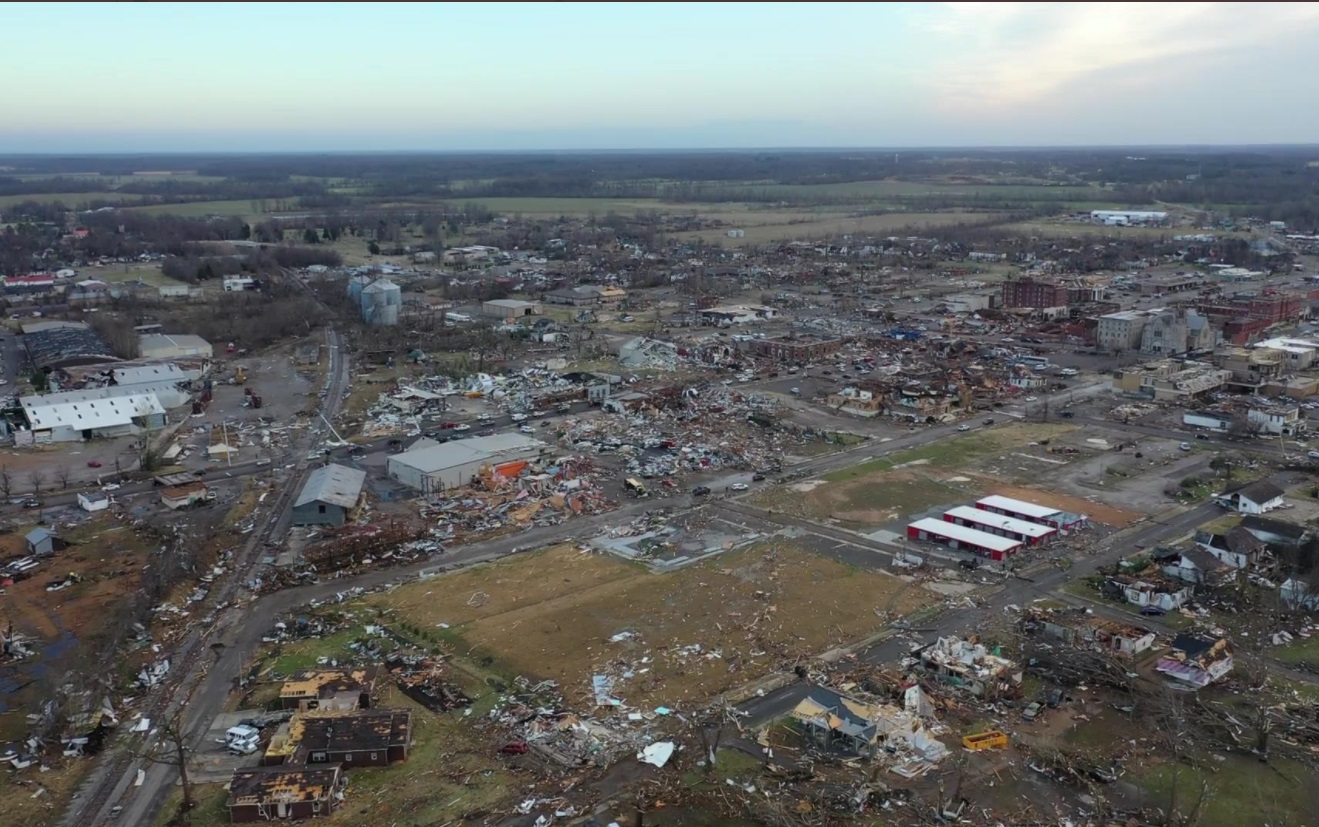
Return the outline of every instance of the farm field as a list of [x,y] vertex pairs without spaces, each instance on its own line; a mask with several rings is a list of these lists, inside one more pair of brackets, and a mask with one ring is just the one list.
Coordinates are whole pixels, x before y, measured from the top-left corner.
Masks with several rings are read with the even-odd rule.
[[40,203],[48,203],[61,202],[66,206],[71,208],[97,200],[112,202],[132,201],[143,197],[137,194],[109,191],[111,192],[77,192],[55,193],[41,193],[22,195],[0,195],[0,209],[30,201]]
[[729,238],[725,229],[694,231],[674,234],[678,238],[702,240],[727,246],[736,246],[815,237],[828,237],[840,234],[863,234],[891,232],[907,228],[924,229],[1001,220],[1001,215],[993,213],[954,212],[897,212],[879,215],[848,216],[824,210],[805,214],[797,212],[781,216],[771,212],[748,212],[739,220],[739,216],[726,214],[721,218],[732,226],[727,229],[741,229],[746,234],[739,238]]
[[[856,570],[784,542],[767,542],[668,574],[653,574],[639,566],[566,546],[407,585],[369,601],[391,618],[430,630],[448,623],[443,633],[456,657],[480,663],[493,661],[512,674],[559,681],[568,700],[587,701],[592,674],[618,674],[620,663],[631,664],[635,676],[617,683],[614,693],[633,706],[662,704],[684,709],[809,656],[874,634],[884,623],[869,610],[897,597],[896,610],[905,614],[933,601],[936,597],[891,574]],[[790,606],[811,606],[810,612],[788,611]]]
[[155,205],[129,208],[130,210],[139,211],[155,215],[172,215],[186,217],[227,216],[244,217],[256,214],[252,200],[229,200],[227,201],[204,201]]

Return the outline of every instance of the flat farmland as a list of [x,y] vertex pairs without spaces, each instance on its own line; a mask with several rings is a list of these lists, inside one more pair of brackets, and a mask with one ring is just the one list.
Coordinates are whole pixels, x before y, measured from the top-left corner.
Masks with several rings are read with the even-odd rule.
[[54,193],[38,193],[22,195],[8,195],[0,196],[0,209],[13,206],[25,202],[50,203],[59,202],[71,207],[97,200],[111,202],[120,202],[140,199],[141,195],[110,191],[106,192],[76,192]]
[[[910,227],[919,230],[1002,220],[1003,215],[995,213],[951,211],[947,212],[898,212],[875,215],[852,216],[824,210],[809,213],[796,210],[781,214],[770,211],[748,211],[740,216],[728,213],[719,213],[721,220],[730,225],[726,228],[676,233],[675,238],[698,239],[727,246],[736,246],[815,237],[824,238],[845,234],[868,235],[890,233]],[[740,238],[728,238],[727,229],[741,229],[746,234]]]
[[896,599],[895,610],[906,614],[934,601],[936,596],[891,574],[858,570],[817,556],[788,542],[772,542],[725,554],[677,572],[658,574],[608,556],[562,547],[407,585],[370,601],[387,615],[429,630],[444,622],[454,657],[482,662],[487,658],[516,674],[559,681],[567,699],[589,705],[591,675],[633,673],[630,679],[618,681],[613,693],[631,706],[666,705],[687,708],[802,659],[868,636],[883,628],[872,610]]
[[203,217],[210,216],[241,217],[256,214],[251,200],[223,200],[221,201],[201,201],[184,203],[162,204],[128,208],[135,211],[139,211],[154,215],[171,215],[183,217]]

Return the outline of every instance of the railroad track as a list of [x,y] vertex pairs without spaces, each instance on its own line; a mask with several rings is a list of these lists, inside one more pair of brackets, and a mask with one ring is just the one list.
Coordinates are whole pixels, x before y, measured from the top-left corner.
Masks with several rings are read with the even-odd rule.
[[[249,537],[232,569],[232,575],[208,595],[202,606],[211,612],[232,601],[245,582],[267,542],[277,532],[308,472],[307,452],[319,436],[320,427],[313,427],[308,433],[305,444],[294,449],[301,455],[294,471],[267,512],[260,529]],[[120,741],[114,749],[109,765],[103,765],[90,792],[75,799],[60,822],[60,827],[98,827],[114,819],[119,813],[119,803],[125,798],[142,757],[133,744]],[[175,653],[171,669],[173,677],[140,710],[142,716],[156,721],[167,720],[184,708],[208,673],[201,666],[208,649],[206,641],[218,624],[192,631]],[[326,336],[330,349],[330,368],[324,389],[323,414],[332,420],[341,402],[346,366],[342,357],[341,338],[332,326],[327,326]],[[204,735],[208,722],[204,716],[183,723],[185,744],[195,749],[197,740]],[[168,785],[172,785],[177,772],[171,765],[161,764]],[[162,795],[149,803],[152,815],[163,804]]]

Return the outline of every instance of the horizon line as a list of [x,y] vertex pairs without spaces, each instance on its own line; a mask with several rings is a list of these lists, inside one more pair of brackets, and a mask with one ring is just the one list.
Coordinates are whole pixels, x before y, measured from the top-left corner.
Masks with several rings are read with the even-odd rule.
[[193,156],[230,157],[273,156],[459,155],[649,154],[738,153],[775,152],[805,153],[882,152],[949,152],[960,151],[993,152],[1117,150],[1147,151],[1200,150],[1319,149],[1319,142],[1313,143],[1251,143],[1207,144],[1185,143],[1144,144],[1064,144],[987,146],[983,145],[909,146],[829,146],[633,148],[488,149],[415,149],[259,150],[232,151],[216,150],[154,150],[50,152],[0,152],[0,159],[37,158],[99,158]]

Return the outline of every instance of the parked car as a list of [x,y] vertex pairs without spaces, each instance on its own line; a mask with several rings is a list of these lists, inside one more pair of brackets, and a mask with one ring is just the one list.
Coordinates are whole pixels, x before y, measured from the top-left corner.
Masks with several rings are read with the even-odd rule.
[[974,570],[978,569],[980,565],[980,560],[973,558],[959,560],[958,564],[961,568],[969,570]]
[[971,430],[970,425],[962,424],[957,427],[958,432],[966,432]]
[[[1205,441],[1207,441],[1211,438],[1206,434],[1200,433],[1195,435],[1195,439]],[[1319,452],[1313,452],[1313,451],[1308,453],[1311,458],[1319,458]]]
[[1160,616],[1164,615],[1168,612],[1161,607],[1154,605],[1145,605],[1140,610],[1140,614],[1147,616]]
[[745,483],[735,483],[730,486],[731,491],[745,491],[749,489],[749,486]]
[[792,387],[789,392],[793,395],[800,395],[800,389],[797,387]]
[[105,492],[109,492],[119,490],[122,486],[117,483],[108,483],[101,486],[101,490]]
[[1045,702],[1049,708],[1057,708],[1061,705],[1063,697],[1062,689],[1057,688],[1050,689],[1045,697]]
[[711,493],[711,489],[707,486],[696,486],[692,491],[693,496],[700,496],[707,495]]
[[1075,414],[1071,411],[1064,411],[1060,413],[1060,417],[1065,419],[1069,419],[1074,418]]
[[22,500],[22,507],[25,509],[32,509],[41,508],[44,504],[42,500],[34,498],[31,498]]
[[1022,712],[1022,718],[1026,721],[1033,721],[1043,712],[1044,705],[1037,701],[1032,703]]
[[1189,443],[1185,442],[1181,442],[1179,445],[1179,450],[1184,451],[1190,451],[1191,447]]
[[993,425],[995,421],[993,417],[988,417],[982,422],[986,425]]
[[519,432],[526,434],[534,434],[536,430],[532,427],[524,424],[518,427]]
[[443,422],[440,426],[441,429],[452,429],[458,427],[458,423],[454,422]]
[[87,462],[87,466],[91,468],[98,468],[102,467],[102,463],[98,460],[93,459]]
[[767,478],[763,473],[757,473],[752,476],[752,482],[758,482],[763,481]]
[[467,424],[463,423],[455,426],[454,429],[456,431],[462,432],[470,430],[471,426]]

